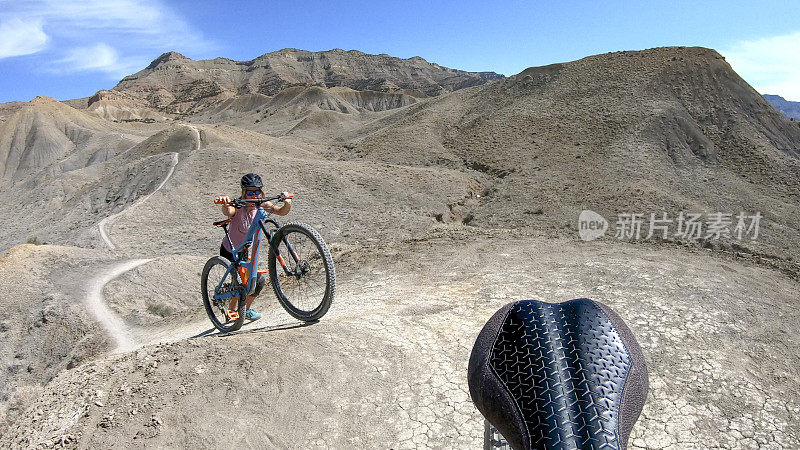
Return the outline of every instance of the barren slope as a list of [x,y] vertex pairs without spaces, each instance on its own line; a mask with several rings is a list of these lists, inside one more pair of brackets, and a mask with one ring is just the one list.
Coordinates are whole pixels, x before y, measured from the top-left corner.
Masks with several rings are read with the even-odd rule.
[[637,52],[625,52],[595,56],[573,62],[529,69],[506,80],[450,94],[377,121],[343,139],[342,152],[358,159],[463,171],[481,180],[480,198],[467,198],[439,212],[443,221],[468,219],[471,225],[486,227],[526,227],[560,229],[574,226],[581,209],[596,210],[614,223],[617,213],[667,214],[674,220],[680,211],[707,213],[761,212],[763,219],[758,243],[743,243],[759,252],[800,259],[800,128],[781,115],[737,75],[715,51],[701,48],[663,48]]
[[13,196],[15,202],[2,202],[0,213],[9,219],[0,230],[4,250],[35,236],[39,242],[90,245],[93,240],[91,229],[106,216],[131,204],[157,187],[169,171],[174,152],[196,147],[197,138],[191,127],[174,126],[159,134],[154,126],[143,124],[114,124],[48,99],[46,104],[33,103],[19,112],[4,124],[3,133],[0,137],[0,167],[6,175],[0,182],[0,188],[5,195]]
[[110,259],[107,255],[99,255],[87,250],[72,247],[23,245],[14,248],[0,257],[0,306],[6,313],[0,323],[0,356],[3,369],[0,373],[0,407],[19,388],[35,387],[46,383],[66,368],[72,368],[84,360],[102,353],[108,349],[107,339],[83,304],[84,281],[79,274],[91,275],[82,269],[88,265],[97,268]]
[[141,127],[122,127],[84,113],[47,97],[38,97],[19,108],[0,127],[0,182],[20,181],[33,174],[37,174],[46,169],[49,173],[57,175],[102,162],[122,152],[142,139],[141,135],[150,131]]

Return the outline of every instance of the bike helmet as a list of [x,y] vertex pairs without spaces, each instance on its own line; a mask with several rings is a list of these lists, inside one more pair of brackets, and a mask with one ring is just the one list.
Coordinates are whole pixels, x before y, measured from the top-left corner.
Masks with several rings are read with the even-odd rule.
[[259,175],[252,173],[248,173],[241,178],[241,185],[242,189],[250,187],[255,187],[259,188],[263,187],[262,179]]

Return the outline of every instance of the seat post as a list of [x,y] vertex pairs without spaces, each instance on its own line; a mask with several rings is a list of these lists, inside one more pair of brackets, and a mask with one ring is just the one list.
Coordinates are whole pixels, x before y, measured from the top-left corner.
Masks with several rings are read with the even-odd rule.
[[229,236],[229,234],[227,228],[227,223],[225,224],[223,224],[222,227],[228,240],[232,250],[236,248],[235,247],[232,242],[232,241]]

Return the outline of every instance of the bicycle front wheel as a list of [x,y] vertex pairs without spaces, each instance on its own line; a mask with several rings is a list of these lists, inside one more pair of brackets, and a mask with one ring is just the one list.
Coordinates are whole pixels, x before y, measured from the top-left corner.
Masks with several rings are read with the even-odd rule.
[[[201,277],[201,288],[204,305],[207,313],[214,326],[222,333],[227,333],[240,329],[244,321],[246,306],[246,298],[240,284],[236,278],[236,272],[226,273],[229,263],[226,259],[216,256],[209,259],[205,265]],[[239,318],[230,319],[224,311],[229,308],[232,298],[237,299],[236,308]],[[223,292],[238,292],[238,295],[218,300],[214,299],[214,294]]]
[[302,223],[289,223],[278,229],[273,237],[268,259],[270,279],[275,293],[279,301],[289,314],[302,321],[318,321],[329,309],[334,295],[335,285],[335,274],[333,262],[329,251],[322,237],[309,225]]

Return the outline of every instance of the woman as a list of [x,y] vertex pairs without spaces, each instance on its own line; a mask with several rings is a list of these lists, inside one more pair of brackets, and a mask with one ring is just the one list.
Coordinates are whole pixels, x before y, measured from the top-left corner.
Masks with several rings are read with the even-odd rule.
[[[228,234],[234,247],[238,247],[243,243],[251,224],[255,217],[258,207],[256,203],[248,203],[243,207],[238,209],[231,205],[231,198],[226,196],[218,196],[215,202],[223,204],[222,213],[226,216],[231,217]],[[264,198],[262,178],[258,175],[253,173],[248,173],[241,178],[241,199],[249,199]],[[266,282],[264,275],[259,273],[257,280],[257,284],[253,295],[248,295],[246,301],[246,320],[258,320],[262,315],[250,307],[253,301],[260,293]],[[277,207],[270,202],[260,204],[265,211],[284,216],[288,214],[291,208],[291,198],[286,198],[282,207]],[[219,255],[233,262],[233,257],[230,243],[226,237],[222,242]],[[235,311],[237,300],[232,298],[229,309]]]

